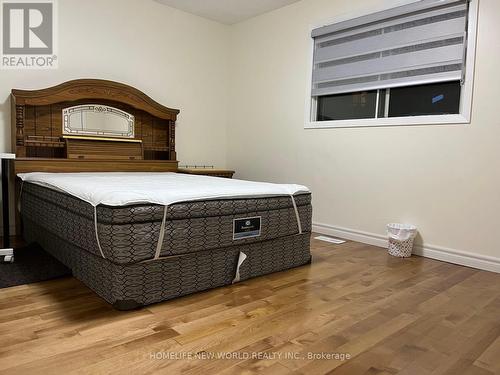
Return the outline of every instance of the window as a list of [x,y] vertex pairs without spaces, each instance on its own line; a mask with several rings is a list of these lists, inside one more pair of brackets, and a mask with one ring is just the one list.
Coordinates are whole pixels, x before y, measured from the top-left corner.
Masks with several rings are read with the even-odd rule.
[[377,108],[377,91],[368,91],[366,92],[360,92],[344,94],[328,95],[318,97],[317,121],[322,121],[341,120],[361,118],[374,118]]
[[440,115],[459,114],[459,109],[461,85],[460,81],[450,82],[376,90],[343,94],[325,95],[317,97],[317,113],[316,121],[329,121],[355,119],[380,118],[432,115]]
[[307,127],[339,126],[398,125],[430,123],[455,123],[468,121],[471,101],[473,56],[475,45],[475,19],[477,12],[477,0],[422,0],[407,5],[314,29],[312,35],[314,45],[310,108]]
[[455,82],[450,82],[416,86],[394,88],[389,90],[389,103],[387,117],[419,116],[426,115],[435,115],[458,114],[459,110],[461,84],[459,80]]

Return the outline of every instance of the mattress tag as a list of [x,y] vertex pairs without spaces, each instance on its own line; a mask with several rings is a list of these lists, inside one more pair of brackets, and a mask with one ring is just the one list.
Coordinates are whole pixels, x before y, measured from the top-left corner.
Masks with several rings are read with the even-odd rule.
[[233,220],[233,240],[237,240],[246,238],[257,237],[261,236],[261,216],[257,217],[253,217],[236,219]]

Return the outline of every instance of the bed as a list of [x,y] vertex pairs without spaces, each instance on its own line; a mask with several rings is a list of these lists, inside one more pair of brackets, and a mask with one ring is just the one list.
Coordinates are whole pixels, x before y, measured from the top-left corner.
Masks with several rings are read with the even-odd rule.
[[[117,151],[121,144],[107,138],[96,148],[87,136],[74,152],[66,139],[63,147],[51,145],[43,149],[43,139],[32,139],[24,126],[31,120],[25,116],[32,106],[38,106],[32,113],[39,114],[45,106],[65,108],[83,103],[112,104],[143,119],[152,116],[151,124],[162,125],[160,106],[149,98],[145,106],[143,94],[132,88],[107,81],[81,80],[36,92],[14,90],[13,96],[14,107],[18,116],[12,128],[17,137],[15,146],[19,156],[16,162],[16,169],[20,212],[18,223],[27,242],[35,242],[71,269],[74,275],[102,298],[120,310],[127,310],[189,294],[308,264],[311,260],[310,241],[312,208],[310,191],[302,185],[261,183],[177,173],[172,123],[176,117],[166,119],[164,128],[157,126],[153,130],[163,147],[157,142],[147,143],[140,139],[141,147]],[[143,121],[141,132],[135,131],[134,141],[149,134]],[[98,157],[102,148],[114,158]],[[167,108],[163,111],[169,116],[179,113]],[[132,100],[131,94],[140,95],[142,102]],[[129,95],[117,96],[116,87]],[[71,157],[71,152],[81,153],[83,157]],[[158,134],[158,129],[166,129],[164,136]],[[75,95],[70,101],[64,93]],[[85,147],[91,147],[87,158]],[[38,150],[31,148],[36,141]],[[51,121],[51,126],[58,126],[57,122]],[[19,137],[20,124],[23,136]],[[52,142],[61,142],[55,137]],[[50,147],[63,149],[54,151]]]

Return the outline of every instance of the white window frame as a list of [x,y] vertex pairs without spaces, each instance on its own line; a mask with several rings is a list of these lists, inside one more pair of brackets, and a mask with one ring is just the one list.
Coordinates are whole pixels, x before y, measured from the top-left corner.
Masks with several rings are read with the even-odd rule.
[[[349,14],[315,25],[311,25],[309,35],[308,71],[307,76],[305,114],[305,129],[341,128],[360,127],[401,126],[426,125],[463,124],[470,124],[472,111],[473,87],[475,63],[479,0],[471,0],[469,8],[467,47],[465,78],[465,82],[461,89],[460,106],[460,114],[415,116],[382,118],[354,119],[344,120],[316,121],[317,99],[311,96],[314,46],[314,39],[310,36],[313,29],[324,26],[352,19],[388,9],[387,7],[372,10],[368,12]],[[394,7],[417,2],[421,0],[406,0],[395,4]]]

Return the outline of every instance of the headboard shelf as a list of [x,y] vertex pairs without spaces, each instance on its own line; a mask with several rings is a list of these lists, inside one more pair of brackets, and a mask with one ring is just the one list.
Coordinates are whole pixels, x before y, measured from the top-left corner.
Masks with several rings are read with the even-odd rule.
[[142,172],[146,171],[155,172],[177,172],[178,161],[150,160],[127,160],[93,159],[89,160],[69,159],[39,158],[18,158],[15,162],[15,173],[42,172],[137,172]]
[[124,142],[139,143],[143,143],[142,139],[133,139],[105,137],[97,137],[77,136],[65,135],[61,137],[64,139],[68,139],[79,140],[77,139],[84,140],[90,140],[105,141]]
[[27,136],[25,140],[25,144],[28,148],[28,146],[35,147],[65,147],[65,142],[58,137],[38,136]]
[[[173,165],[177,166],[175,144],[175,123],[179,110],[165,107],[134,87],[112,81],[92,79],[79,79],[41,90],[12,90],[12,146],[17,155],[16,170],[42,167],[42,163],[46,164],[45,171],[52,169],[78,169],[74,163],[85,162],[95,159],[101,163],[108,160],[110,164],[102,168],[108,170],[112,166],[130,171],[130,163],[138,162],[136,169],[146,171],[159,169],[158,164],[165,163],[165,169],[172,170]],[[95,125],[100,115],[120,118],[125,124],[114,130],[118,123],[105,125],[107,130],[94,132],[98,136],[93,136],[85,124],[89,123]],[[97,171],[102,170],[96,162],[81,168],[88,170],[93,167]],[[29,162],[29,166],[24,169],[17,165]],[[127,164],[120,167],[119,163],[126,160]],[[70,164],[64,163],[68,159],[73,159]]]

